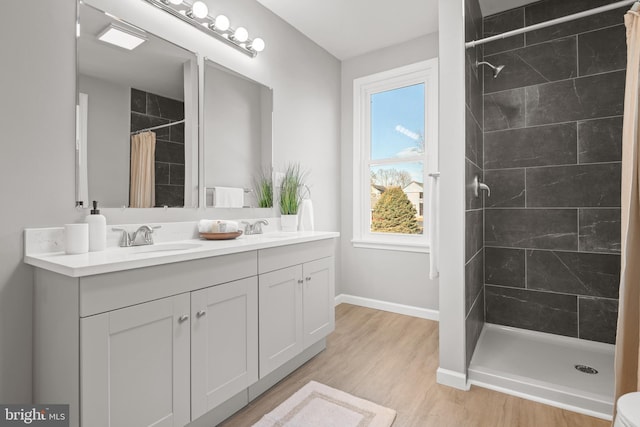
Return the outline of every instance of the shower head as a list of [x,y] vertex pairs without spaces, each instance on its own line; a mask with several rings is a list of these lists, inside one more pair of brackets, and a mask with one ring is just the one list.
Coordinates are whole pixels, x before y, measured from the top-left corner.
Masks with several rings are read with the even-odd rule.
[[480,66],[481,65],[486,65],[490,67],[493,71],[493,78],[495,79],[505,67],[504,65],[495,66],[490,63],[485,61],[479,62],[477,60],[476,64],[476,68]]

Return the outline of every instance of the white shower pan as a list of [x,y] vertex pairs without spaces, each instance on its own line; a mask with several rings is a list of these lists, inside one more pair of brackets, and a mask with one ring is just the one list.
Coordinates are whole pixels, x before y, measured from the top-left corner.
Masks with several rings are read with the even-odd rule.
[[[468,373],[468,377],[471,384],[608,420],[612,419],[614,392],[614,345],[491,324],[485,324],[472,358]],[[597,370],[597,374],[582,372],[576,369],[576,365]]]

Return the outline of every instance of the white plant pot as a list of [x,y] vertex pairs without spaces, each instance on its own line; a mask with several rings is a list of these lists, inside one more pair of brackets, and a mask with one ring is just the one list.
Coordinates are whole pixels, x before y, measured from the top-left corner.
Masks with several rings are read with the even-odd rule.
[[293,232],[297,231],[298,227],[298,215],[283,215],[285,214],[281,215],[281,225],[282,231],[287,232]]

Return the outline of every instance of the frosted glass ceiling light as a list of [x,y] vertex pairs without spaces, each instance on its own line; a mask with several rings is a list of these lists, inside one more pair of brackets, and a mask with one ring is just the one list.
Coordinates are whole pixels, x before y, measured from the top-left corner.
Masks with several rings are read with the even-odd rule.
[[240,43],[246,42],[248,39],[248,31],[243,27],[240,27],[236,28],[233,34],[233,40],[234,40]]
[[261,52],[263,51],[265,47],[265,43],[263,39],[259,38],[255,38],[247,47],[257,52]]
[[109,43],[128,50],[132,50],[147,40],[144,37],[122,29],[111,24],[97,36],[99,40],[104,42]]
[[213,37],[241,51],[250,57],[254,57],[265,49],[265,44],[264,40],[260,38],[250,39],[247,29],[243,27],[238,27],[234,30],[231,28],[229,19],[224,15],[210,16],[207,4],[201,0],[153,0],[143,0],[148,3],[193,26]]
[[195,1],[192,6],[190,10],[190,11],[187,12],[187,16],[191,17],[192,18],[197,18],[202,19],[207,17],[208,13],[208,8],[206,4],[204,2],[200,1]]
[[228,18],[224,15],[218,15],[215,19],[211,27],[213,27],[210,29],[217,30],[223,32],[227,31],[228,30],[230,26],[230,22]]

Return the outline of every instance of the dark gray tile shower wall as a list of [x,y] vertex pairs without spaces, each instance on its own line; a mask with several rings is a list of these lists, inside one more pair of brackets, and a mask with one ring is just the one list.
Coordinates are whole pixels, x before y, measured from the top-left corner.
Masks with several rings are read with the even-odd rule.
[[[484,145],[483,124],[484,118],[482,89],[483,85],[483,70],[475,67],[476,60],[482,60],[482,47],[466,50],[466,110],[465,179],[466,187],[465,274],[466,358],[468,366],[484,323],[484,257],[483,240],[484,232],[483,199],[474,195],[471,184],[476,175],[483,181],[483,165]],[[482,16],[478,0],[465,0],[465,36],[468,41],[480,38],[482,34]]]
[[[155,130],[156,138],[155,177],[156,206],[184,207],[184,179],[185,173],[184,124],[179,124]],[[184,119],[184,103],[182,102],[140,90],[131,88],[131,132]]]
[[[484,74],[484,145],[482,171],[492,193],[484,202],[484,276],[485,318],[487,322],[610,343],[615,342],[620,260],[620,191],[622,122],[626,59],[626,45],[623,18],[626,8],[617,10],[490,43],[485,46],[485,61],[506,66],[496,80],[490,72]],[[606,0],[546,0],[484,18],[484,37],[611,3]],[[467,224],[467,232],[472,241],[475,234]]]

